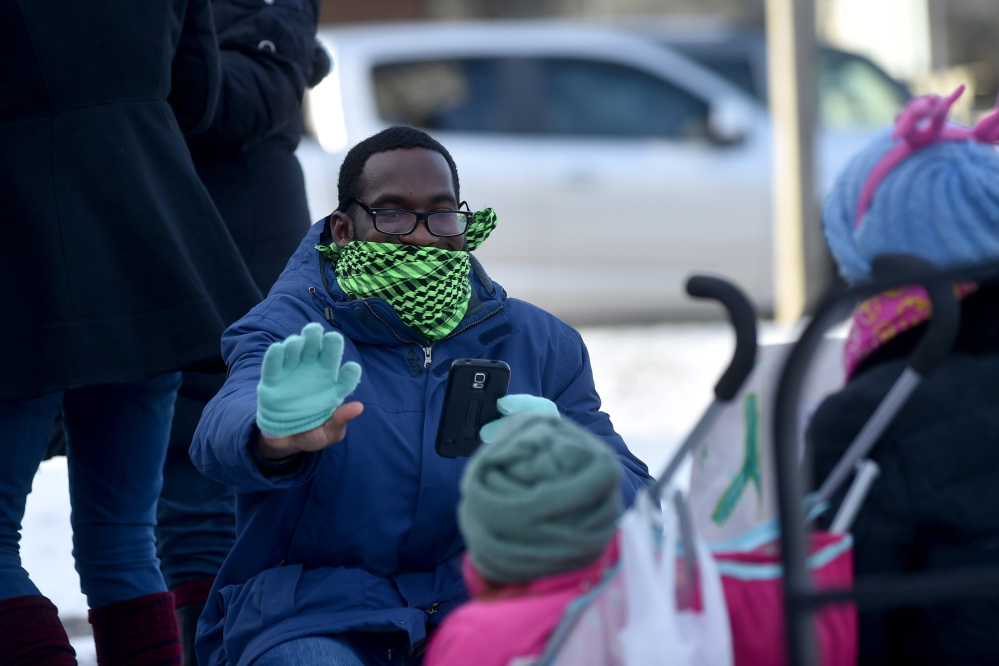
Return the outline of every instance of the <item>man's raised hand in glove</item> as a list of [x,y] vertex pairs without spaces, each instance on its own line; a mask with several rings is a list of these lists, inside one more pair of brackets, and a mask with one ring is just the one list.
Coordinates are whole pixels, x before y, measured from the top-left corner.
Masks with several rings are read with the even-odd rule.
[[324,333],[322,324],[310,323],[303,328],[302,333],[272,344],[265,353],[258,388],[257,424],[262,436],[258,438],[258,451],[265,458],[276,460],[301,452],[318,451],[345,438],[347,423],[364,411],[361,402],[343,403],[344,398],[353,391],[360,380],[361,367],[353,362],[341,363],[344,343],[342,335],[334,331]]

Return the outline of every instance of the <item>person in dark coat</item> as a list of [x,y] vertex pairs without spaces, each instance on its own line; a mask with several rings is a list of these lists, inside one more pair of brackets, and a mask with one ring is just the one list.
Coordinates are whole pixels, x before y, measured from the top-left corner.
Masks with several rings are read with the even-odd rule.
[[[880,574],[898,574],[999,566],[999,447],[999,285],[959,281],[954,287],[961,300],[961,328],[952,353],[920,384],[870,453],[881,470],[854,523],[855,570],[858,580]],[[823,216],[826,237],[843,277],[853,284],[870,278],[870,260],[884,252],[918,256],[943,269],[999,261],[999,157],[994,148],[999,113],[981,121],[973,131],[944,123],[952,99],[933,97],[917,99],[900,117],[895,133],[882,135],[847,166],[826,201]],[[857,307],[845,348],[847,386],[821,403],[807,429],[818,482],[827,476],[901,373],[933,312],[923,287],[905,286],[874,296]],[[859,613],[859,660],[861,664],[999,664],[999,602],[992,600],[954,603]]]
[[0,43],[4,44],[0,80],[0,211],[6,238],[0,246],[0,279],[5,326],[0,331],[0,442],[4,457],[0,480],[0,661],[5,664],[75,664],[75,658],[54,606],[38,591],[19,561],[18,533],[33,476],[47,448],[52,423],[61,407],[65,417],[75,562],[88,603],[99,663],[176,663],[180,658],[174,604],[159,569],[154,542],[155,511],[180,368],[220,364],[218,339],[223,329],[260,299],[254,284],[193,166],[182,132],[201,131],[211,120],[218,94],[218,53],[209,5],[203,0],[94,1],[0,0]]
[[[212,7],[221,56],[221,87],[218,104],[208,129],[187,138],[197,172],[221,214],[261,294],[267,292],[311,225],[302,170],[294,154],[302,132],[301,100],[306,88],[316,85],[329,71],[330,61],[325,49],[315,39],[320,0],[249,4],[235,0],[213,0]],[[188,451],[203,408],[225,381],[224,373],[185,371],[176,404],[157,515],[157,550],[167,585],[175,595],[186,664],[196,663],[192,647],[195,627],[214,577],[235,540],[234,491],[201,475],[192,465]]]
[[626,506],[650,479],[646,466],[632,454],[601,408],[585,346],[578,332],[544,310],[505,295],[472,254],[497,223],[491,209],[471,212],[462,206],[457,169],[447,150],[423,131],[394,126],[362,141],[349,151],[340,172],[338,209],[312,227],[265,300],[227,330],[222,344],[229,371],[225,385],[204,410],[192,443],[191,456],[200,471],[237,489],[237,541],[218,574],[199,624],[196,645],[199,664],[418,664],[429,632],[467,596],[460,572],[464,546],[457,524],[458,483],[468,458],[444,458],[436,452],[435,442],[449,369],[455,358],[501,359],[511,367],[509,391],[499,406],[502,413],[537,412],[576,422],[611,448],[620,470],[620,497]]

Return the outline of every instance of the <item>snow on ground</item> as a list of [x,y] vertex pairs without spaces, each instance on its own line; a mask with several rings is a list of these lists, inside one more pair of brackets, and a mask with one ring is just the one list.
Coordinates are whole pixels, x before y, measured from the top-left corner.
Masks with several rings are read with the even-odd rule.
[[[671,454],[713,399],[712,388],[729,362],[734,346],[734,334],[726,322],[583,328],[579,329],[589,349],[597,389],[603,400],[603,407],[633,452],[647,464],[654,475],[662,471]],[[55,603],[71,635],[81,666],[96,665],[93,643],[86,620],[87,608],[73,564],[65,458],[58,458],[43,463],[35,479],[23,523],[22,560],[38,588]],[[761,343],[787,340],[789,331],[766,323],[760,330]]]
[[59,456],[43,463],[35,477],[22,525],[21,556],[23,565],[40,591],[52,600],[58,609],[69,634],[81,666],[96,666],[96,657],[87,617],[86,599],[80,591],[79,578],[75,570],[71,554],[72,540],[66,459]]

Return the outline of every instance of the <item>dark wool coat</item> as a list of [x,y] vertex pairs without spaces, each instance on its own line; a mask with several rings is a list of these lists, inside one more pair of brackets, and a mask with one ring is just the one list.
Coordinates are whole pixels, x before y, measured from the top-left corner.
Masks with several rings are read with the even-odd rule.
[[[854,523],[856,579],[883,573],[908,573],[969,567],[999,567],[999,432],[999,292],[994,288],[968,297],[962,308],[962,329],[954,350],[938,369],[921,383],[870,454],[882,469]],[[999,601],[992,600],[880,612],[860,612],[860,664],[999,664]],[[810,423],[806,436],[814,451],[817,482],[826,476],[904,368],[923,326],[890,341],[864,362],[846,387],[823,402]]]
[[[329,57],[315,39],[320,0],[279,0],[275,2],[236,0],[213,0],[212,5],[222,65],[222,83],[217,107],[207,130],[187,138],[197,172],[207,188],[259,290],[266,294],[310,227],[302,169],[294,153],[302,133],[301,100],[307,86],[314,86],[330,69]],[[206,404],[222,386],[225,373],[191,372],[185,372],[175,405],[163,492],[160,497],[158,534],[161,558],[170,584],[175,567],[186,573],[191,560],[174,554],[173,539],[184,540],[190,533],[192,484],[199,485],[201,502],[212,491],[220,498],[231,496],[232,490],[215,485],[196,472],[190,462],[187,449]],[[230,543],[234,537],[218,536],[216,554],[224,555],[226,538]],[[216,503],[212,515],[221,515]]]
[[[266,294],[311,225],[302,170],[294,153],[302,132],[301,100],[305,90],[319,82],[330,70],[330,58],[315,38],[320,0],[286,0],[271,3],[240,0],[213,0],[212,6],[223,71],[219,100],[208,128],[187,138],[197,172],[209,192],[260,292]],[[171,437],[171,451],[181,451],[184,458],[204,406],[221,386],[225,375],[188,372],[178,395]]]
[[197,170],[227,225],[259,289],[266,294],[311,225],[306,201],[303,173],[294,153],[302,133],[301,102],[305,89],[318,83],[330,70],[330,58],[315,39],[320,0],[248,3],[244,0],[215,0],[212,4],[222,63],[222,84],[218,104],[208,130],[189,137],[188,141]]
[[260,299],[222,221],[195,172],[181,130],[200,131],[211,118],[218,91],[218,55],[208,0],[127,0],[63,2],[52,0],[0,0],[0,215],[5,239],[0,245],[0,302],[5,324],[0,331],[0,399],[27,397],[84,385],[135,380],[218,359],[221,331]]

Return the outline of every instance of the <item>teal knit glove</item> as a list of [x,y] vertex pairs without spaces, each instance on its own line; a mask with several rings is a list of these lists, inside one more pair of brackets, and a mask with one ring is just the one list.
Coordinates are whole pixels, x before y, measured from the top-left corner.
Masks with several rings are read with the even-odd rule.
[[501,423],[505,421],[507,417],[524,413],[533,413],[550,416],[559,419],[560,415],[556,405],[551,401],[542,397],[525,394],[511,394],[500,397],[497,401],[498,411],[504,416],[491,422],[485,424],[480,428],[479,437],[485,444],[493,441]]
[[256,422],[260,430],[269,436],[286,436],[308,431],[325,423],[334,411],[355,388],[360,380],[361,368],[356,362],[348,362],[340,366],[344,344],[343,335],[334,331],[323,333],[323,325],[309,322],[299,335],[291,335],[283,341],[271,344],[264,356],[260,381],[257,388],[258,402]]

